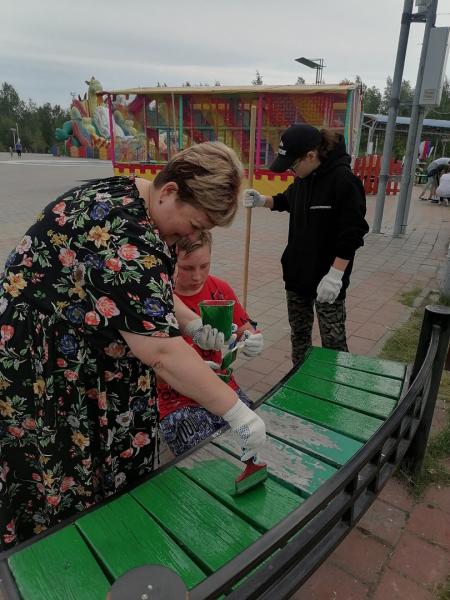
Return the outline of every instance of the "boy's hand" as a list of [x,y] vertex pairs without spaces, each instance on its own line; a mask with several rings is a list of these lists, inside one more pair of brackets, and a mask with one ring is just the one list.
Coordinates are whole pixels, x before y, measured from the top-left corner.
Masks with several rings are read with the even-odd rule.
[[264,345],[263,339],[263,335],[261,332],[251,333],[250,331],[246,330],[243,335],[244,346],[242,351],[245,356],[250,357],[254,357],[258,356],[262,352]]

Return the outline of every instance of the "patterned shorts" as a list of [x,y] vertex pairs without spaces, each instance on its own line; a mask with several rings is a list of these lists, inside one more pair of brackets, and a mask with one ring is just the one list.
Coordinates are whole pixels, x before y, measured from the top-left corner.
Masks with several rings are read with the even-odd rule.
[[[218,430],[223,427],[226,423],[222,417],[214,415],[201,406],[193,407],[189,406],[177,410],[171,413],[162,419],[159,424],[160,431],[165,441],[173,453],[178,456],[186,452],[191,449]],[[251,406],[251,401],[242,390],[238,389],[236,391],[239,397],[247,406]]]

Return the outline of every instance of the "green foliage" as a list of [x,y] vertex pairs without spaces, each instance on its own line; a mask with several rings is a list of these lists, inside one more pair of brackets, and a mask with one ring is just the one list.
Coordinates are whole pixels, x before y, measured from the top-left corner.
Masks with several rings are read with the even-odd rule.
[[414,287],[400,294],[400,302],[405,305],[411,307],[413,306],[416,299],[420,294],[422,292],[422,288],[418,287]]
[[254,80],[252,80],[252,85],[261,85],[263,84],[263,80],[261,75],[259,71],[257,69],[256,71],[256,75]]
[[20,98],[14,87],[4,81],[0,89],[0,150],[5,151],[13,144],[13,135],[10,129],[18,127],[23,148],[31,152],[48,152],[50,148],[55,142],[54,132],[57,127],[61,127],[64,122],[70,119],[69,112],[58,105],[52,106],[49,102],[39,107],[30,99],[27,103]]

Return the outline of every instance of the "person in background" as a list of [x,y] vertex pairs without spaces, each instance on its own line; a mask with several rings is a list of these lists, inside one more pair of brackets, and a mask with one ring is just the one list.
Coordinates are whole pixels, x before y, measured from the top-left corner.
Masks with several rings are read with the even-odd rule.
[[439,198],[441,204],[445,203],[448,207],[448,201],[450,197],[450,165],[446,165],[443,170],[439,181],[439,185],[436,190],[436,194]]
[[274,196],[264,196],[254,189],[245,190],[243,203],[245,207],[265,207],[273,211],[289,211],[289,225],[288,242],[281,259],[286,292],[289,322],[291,327],[292,357],[294,365],[302,363],[312,343],[312,329],[315,307],[318,319],[322,345],[327,348],[348,351],[345,328],[345,298],[356,250],[364,243],[363,239],[369,228],[365,219],[366,205],[364,190],[360,180],[351,172],[350,157],[346,151],[343,136],[328,129],[319,130],[307,124],[294,124],[282,134],[277,156],[270,167],[273,172],[291,171],[294,175],[294,182],[283,192]]
[[[257,357],[263,349],[263,334],[256,330],[239,301],[234,291],[228,283],[210,274],[212,237],[209,231],[203,231],[197,240],[193,241],[185,237],[177,243],[177,261],[174,293],[188,308],[200,315],[199,304],[202,300],[234,300],[233,321],[237,326],[237,340],[243,340],[244,345],[242,351],[246,357]],[[183,454],[226,424],[223,418],[213,414],[194,400],[182,394],[162,381],[158,381],[158,407],[160,415],[160,431],[166,443],[175,455]],[[219,369],[222,358],[221,352],[216,350],[205,350],[195,345],[194,347],[198,354],[219,374],[226,374]],[[240,388],[231,374],[228,384],[246,405],[251,404],[250,400]],[[192,339],[185,338],[188,343],[192,344]]]
[[18,141],[15,145],[15,150],[17,154],[17,155],[20,159],[22,155],[22,145],[20,141]]
[[[437,203],[440,201],[436,195],[436,189],[439,183],[439,178],[442,170],[450,164],[450,158],[442,157],[431,162],[426,169],[428,180],[418,199],[425,201],[429,200],[433,203]],[[428,191],[428,197],[425,196]]]
[[8,549],[110,496],[153,470],[156,460],[158,420],[156,389],[156,376],[228,422],[241,447],[243,461],[254,457],[265,440],[265,428],[263,420],[245,405],[232,388],[220,380],[181,336],[191,337],[195,344],[205,349],[220,349],[224,343],[223,334],[208,326],[173,294],[172,279],[174,264],[170,248],[183,236],[195,241],[202,230],[229,224],[236,213],[242,180],[242,168],[234,152],[222,143],[200,143],[177,153],[152,181],[122,177],[95,180],[74,188],[50,203],[12,251],[0,280],[0,549]]

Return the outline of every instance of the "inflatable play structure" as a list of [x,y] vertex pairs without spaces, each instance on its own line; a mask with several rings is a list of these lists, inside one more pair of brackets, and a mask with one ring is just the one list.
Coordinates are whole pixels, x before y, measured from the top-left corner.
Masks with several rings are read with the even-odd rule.
[[[194,143],[217,140],[224,142],[235,150],[243,163],[247,166],[249,157],[250,115],[252,104],[257,107],[254,187],[263,193],[270,194],[285,188],[291,178],[287,172],[280,175],[269,172],[268,167],[277,151],[280,135],[286,127],[295,122],[306,122],[318,127],[328,127],[344,134],[349,153],[356,157],[359,141],[359,135],[362,116],[360,88],[354,84],[345,85],[251,86],[242,87],[228,86],[171,88],[167,87],[127,89],[96,92],[98,100],[97,106],[108,107],[109,113],[111,157],[117,174],[136,174],[152,179],[167,161],[179,150]],[[132,123],[137,133],[133,136],[111,134],[111,128],[117,125],[123,128],[123,122]]]
[[59,146],[59,153],[69,155],[75,158],[89,158],[112,159],[111,148],[111,139],[115,139],[115,145],[119,147],[122,140],[126,143],[127,150],[126,157],[135,161],[145,160],[144,145],[145,134],[142,128],[136,127],[133,119],[130,115],[125,97],[116,97],[111,107],[112,109],[111,116],[101,94],[102,84],[94,77],[85,82],[88,86],[88,93],[73,100],[70,109],[71,120],[65,122],[61,128],[55,130],[55,139]]

